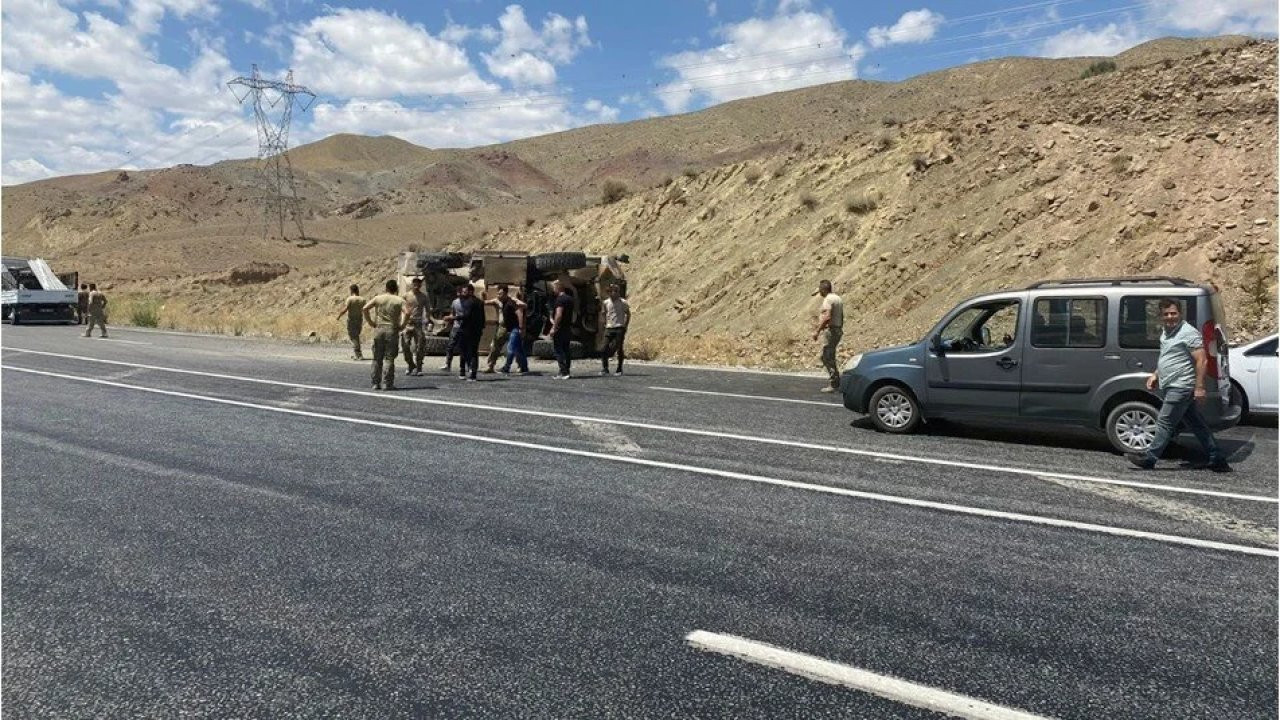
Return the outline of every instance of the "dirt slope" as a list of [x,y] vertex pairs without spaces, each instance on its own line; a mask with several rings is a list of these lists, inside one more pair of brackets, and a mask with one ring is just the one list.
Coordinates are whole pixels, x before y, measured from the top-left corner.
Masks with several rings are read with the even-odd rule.
[[[324,319],[349,282],[381,283],[396,251],[415,246],[570,248],[631,253],[636,342],[666,357],[773,365],[812,364],[813,347],[804,338],[816,301],[809,294],[817,277],[831,277],[849,306],[846,351],[915,338],[945,309],[969,293],[1063,275],[1161,272],[1213,279],[1227,291],[1234,323],[1246,335],[1274,325],[1276,185],[1276,44],[1236,38],[1154,41],[1116,57],[1117,71],[1081,81],[1092,59],[1007,59],[968,65],[896,83],[839,83],[730,103],[690,115],[595,127],[471,150],[429,150],[392,138],[335,137],[291,151],[315,246],[303,247],[262,236],[251,162],[62,178],[3,189],[5,254],[37,254],[111,284],[118,295],[149,295],[165,303],[164,324],[230,331],[336,335],[340,328]],[[253,261],[281,263],[292,270],[278,279],[248,288],[226,284],[230,269]],[[620,178],[633,192],[615,205],[599,206],[599,184]]]

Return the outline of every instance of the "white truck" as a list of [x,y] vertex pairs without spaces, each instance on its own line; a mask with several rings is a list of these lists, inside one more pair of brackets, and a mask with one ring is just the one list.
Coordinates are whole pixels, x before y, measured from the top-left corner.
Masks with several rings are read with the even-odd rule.
[[68,289],[43,259],[4,257],[0,259],[4,269],[0,276],[0,314],[14,325],[30,323],[76,323],[77,292],[74,288]]

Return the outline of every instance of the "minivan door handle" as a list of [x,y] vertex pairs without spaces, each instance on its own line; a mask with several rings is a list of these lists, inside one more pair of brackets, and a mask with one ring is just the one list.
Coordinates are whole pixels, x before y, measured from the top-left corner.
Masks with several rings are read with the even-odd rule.
[[1002,368],[1007,369],[1014,367],[1018,365],[1018,361],[1006,356],[998,360],[996,364]]
[[1118,354],[1105,354],[1103,359],[1112,360],[1119,360],[1123,358]]

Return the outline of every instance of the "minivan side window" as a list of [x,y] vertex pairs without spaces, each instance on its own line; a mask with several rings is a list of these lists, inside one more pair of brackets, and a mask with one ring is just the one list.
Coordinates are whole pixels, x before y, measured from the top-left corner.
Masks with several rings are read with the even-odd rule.
[[1013,346],[1017,333],[1020,304],[1018,300],[997,300],[966,308],[949,321],[940,332],[942,344],[946,351],[952,353],[965,353],[994,352]]
[[1030,337],[1031,345],[1041,348],[1101,348],[1105,344],[1107,307],[1105,298],[1056,298],[1040,298],[1035,301]]
[[[1158,349],[1163,329],[1163,323],[1160,317],[1158,305],[1163,296],[1157,295],[1125,296],[1120,299],[1119,334],[1119,343],[1122,348],[1131,349]],[[1178,304],[1184,321],[1198,328],[1195,307],[1194,298],[1179,297],[1172,299]]]

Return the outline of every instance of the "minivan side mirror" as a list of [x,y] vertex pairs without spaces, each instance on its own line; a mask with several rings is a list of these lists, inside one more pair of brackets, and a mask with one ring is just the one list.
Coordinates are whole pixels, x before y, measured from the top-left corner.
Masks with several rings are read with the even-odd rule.
[[940,334],[934,334],[930,340],[930,350],[939,356],[945,355],[945,350],[942,343]]

